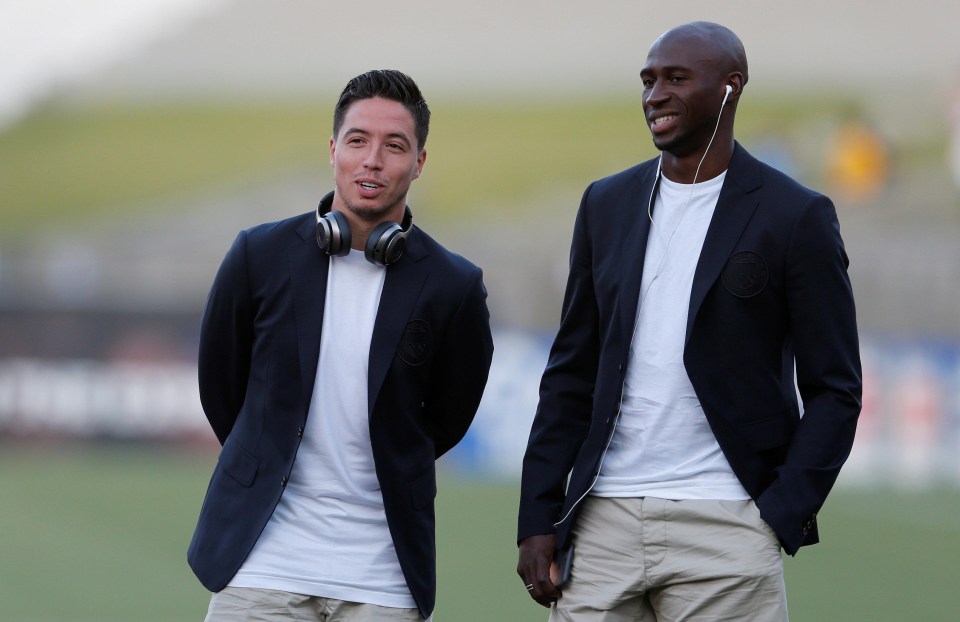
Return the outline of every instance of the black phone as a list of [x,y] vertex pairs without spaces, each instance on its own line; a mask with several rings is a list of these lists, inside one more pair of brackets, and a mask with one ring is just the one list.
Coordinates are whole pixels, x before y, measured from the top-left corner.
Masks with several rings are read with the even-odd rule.
[[557,564],[560,574],[559,583],[557,583],[555,587],[560,591],[567,584],[570,578],[574,554],[574,547],[572,544],[566,549],[558,553]]

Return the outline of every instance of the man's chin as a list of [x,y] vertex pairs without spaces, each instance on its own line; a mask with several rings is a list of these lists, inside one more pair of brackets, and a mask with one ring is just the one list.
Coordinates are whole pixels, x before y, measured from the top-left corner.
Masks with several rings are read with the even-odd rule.
[[668,142],[661,139],[656,136],[652,136],[652,142],[655,148],[659,151],[665,151],[669,145]]
[[653,136],[652,141],[656,149],[662,152],[672,153],[676,148],[678,144],[678,141],[669,139],[670,138]]
[[347,207],[355,216],[361,220],[372,223],[382,222],[392,211],[392,205],[385,205],[381,202],[376,202],[360,200],[358,201],[351,201],[346,203]]

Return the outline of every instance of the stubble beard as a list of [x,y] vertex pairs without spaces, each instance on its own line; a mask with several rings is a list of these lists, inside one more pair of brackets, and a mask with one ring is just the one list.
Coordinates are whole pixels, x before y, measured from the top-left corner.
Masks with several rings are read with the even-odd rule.
[[396,206],[397,202],[395,201],[385,203],[361,204],[350,199],[343,193],[343,202],[346,209],[360,220],[367,223],[376,224],[386,219]]
[[707,146],[714,129],[714,124],[718,123],[719,116],[704,122],[700,128],[692,128],[677,134],[665,140],[658,140],[657,136],[652,136],[654,146],[660,151],[668,153],[677,158],[682,158],[701,154],[703,149]]
[[348,210],[362,221],[370,223],[375,223],[383,220],[386,214],[390,211],[389,208],[377,205],[373,206],[363,206],[357,205],[348,201],[345,203]]

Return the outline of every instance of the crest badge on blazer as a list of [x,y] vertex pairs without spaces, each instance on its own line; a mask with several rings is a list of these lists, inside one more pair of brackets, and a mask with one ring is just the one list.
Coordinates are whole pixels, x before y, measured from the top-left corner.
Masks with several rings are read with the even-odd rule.
[[721,274],[721,281],[726,290],[735,296],[742,298],[749,298],[757,295],[766,287],[769,275],[766,264],[760,255],[752,251],[742,251],[730,256]]
[[398,348],[398,357],[410,366],[417,366],[423,364],[428,358],[432,349],[432,336],[429,325],[425,320],[415,319],[407,323]]

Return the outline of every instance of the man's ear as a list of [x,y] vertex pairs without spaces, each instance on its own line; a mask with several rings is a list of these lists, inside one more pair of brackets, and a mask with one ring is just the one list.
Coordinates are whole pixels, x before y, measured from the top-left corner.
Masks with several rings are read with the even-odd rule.
[[420,150],[417,158],[417,162],[413,179],[415,179],[420,176],[427,157],[427,152],[425,148]]

